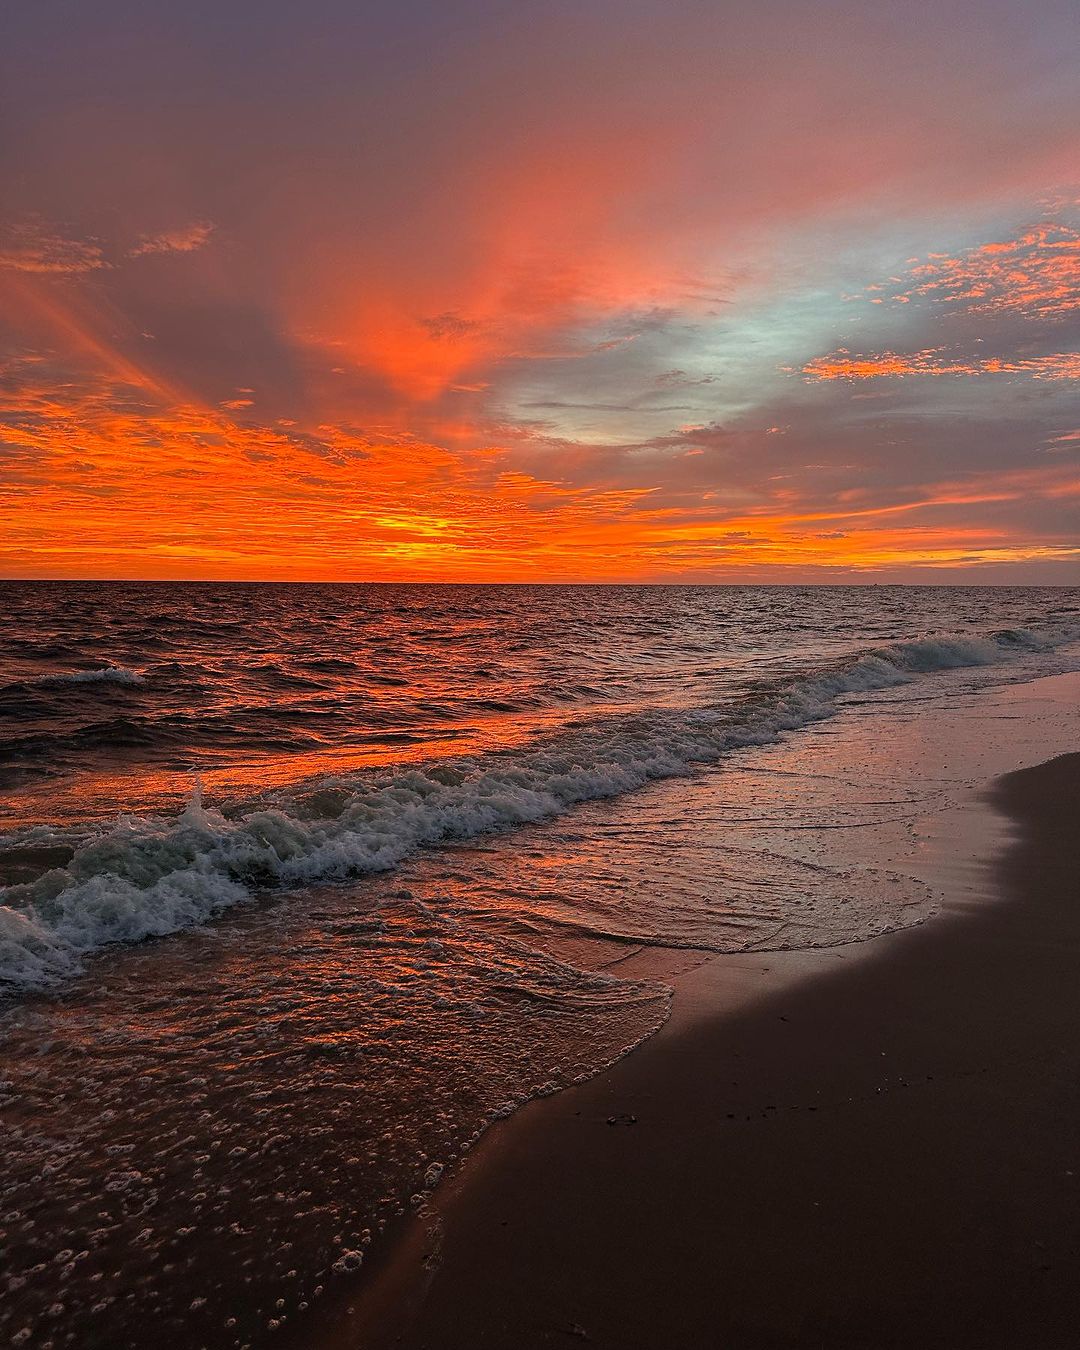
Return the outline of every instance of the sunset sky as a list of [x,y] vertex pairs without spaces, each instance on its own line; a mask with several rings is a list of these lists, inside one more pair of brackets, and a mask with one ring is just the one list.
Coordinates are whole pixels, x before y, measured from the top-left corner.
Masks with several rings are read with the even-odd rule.
[[767,0],[751,5],[683,0],[10,0],[0,51],[0,576],[288,579],[1080,582],[1080,9],[1074,0],[914,0],[898,5]]

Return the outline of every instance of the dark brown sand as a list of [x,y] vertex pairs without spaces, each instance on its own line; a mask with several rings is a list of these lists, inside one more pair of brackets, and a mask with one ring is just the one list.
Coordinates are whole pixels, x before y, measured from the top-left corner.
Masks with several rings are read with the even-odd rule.
[[[833,1350],[1047,1350],[1080,1346],[1080,754],[1001,779],[995,800],[1017,825],[1016,839],[996,868],[997,902],[954,909],[926,926],[871,943],[853,959],[814,953],[816,978],[799,978],[798,957],[752,957],[759,971],[788,959],[792,978],[763,980],[767,992],[734,1015],[685,1017],[595,1081],[527,1108],[491,1134],[454,1182],[436,1193],[437,1220],[412,1229],[328,1339],[335,1344],[439,1350],[587,1345],[611,1348],[765,1350],[792,1346]],[[703,969],[695,994],[706,1002],[727,979],[724,958]]]

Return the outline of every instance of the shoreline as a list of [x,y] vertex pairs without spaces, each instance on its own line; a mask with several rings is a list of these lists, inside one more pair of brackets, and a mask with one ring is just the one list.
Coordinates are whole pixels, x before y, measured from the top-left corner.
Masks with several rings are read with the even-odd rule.
[[321,1309],[307,1344],[415,1348],[549,1346],[583,1341],[622,1349],[730,1344],[740,1350],[925,1346],[1047,1350],[1074,1345],[1080,1310],[1076,1252],[1080,1251],[1080,1090],[1072,1047],[1080,1042],[1080,908],[1073,903],[1079,859],[1073,829],[1080,788],[1080,755],[1072,754],[997,779],[992,797],[1017,834],[1002,856],[989,861],[997,901],[959,901],[932,922],[847,948],[716,957],[681,981],[672,1019],[652,1040],[587,1083],[531,1104],[489,1132],[477,1153],[433,1196],[426,1219],[410,1222],[344,1306]]

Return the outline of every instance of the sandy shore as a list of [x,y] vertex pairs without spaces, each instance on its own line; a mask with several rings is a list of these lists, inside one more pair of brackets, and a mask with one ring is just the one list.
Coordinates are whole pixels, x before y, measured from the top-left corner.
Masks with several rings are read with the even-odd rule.
[[[995,802],[1015,822],[1015,841],[995,866],[998,903],[961,904],[931,923],[852,950],[718,959],[680,987],[681,1014],[659,1037],[590,1083],[530,1106],[499,1127],[451,1185],[439,1189],[430,1221],[414,1225],[327,1340],[335,1344],[417,1348],[557,1346],[580,1343],[623,1348],[926,1347],[1045,1350],[1076,1345],[1080,1313],[1080,837],[1080,754],[1000,779]],[[741,1012],[702,1016],[702,1008],[724,1009],[725,987],[737,986]],[[746,984],[761,979],[763,993],[747,1005]]]

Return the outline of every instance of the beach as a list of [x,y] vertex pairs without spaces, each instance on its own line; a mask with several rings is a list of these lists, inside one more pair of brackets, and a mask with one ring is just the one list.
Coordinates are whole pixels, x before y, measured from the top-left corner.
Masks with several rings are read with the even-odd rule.
[[[1080,753],[998,779],[992,801],[1009,822],[1010,838],[991,866],[988,902],[963,903],[926,925],[875,940],[856,951],[717,958],[690,977],[675,998],[695,1005],[648,1044],[587,1084],[530,1106],[496,1131],[380,1275],[381,1282],[343,1323],[333,1343],[416,1348],[594,1345],[617,1347],[952,1347],[1063,1347],[1075,1345],[1080,1306],[1080,1128],[1077,1046],[1080,1042],[1077,804],[1080,800]],[[754,977],[773,986],[741,1013],[709,1017],[702,1012]]]

